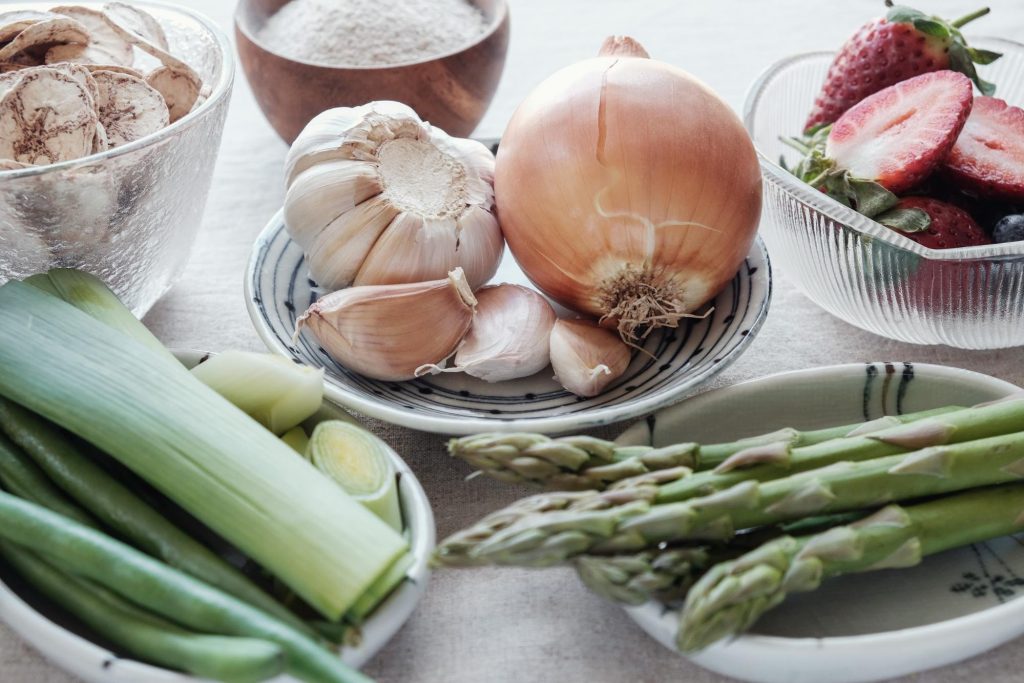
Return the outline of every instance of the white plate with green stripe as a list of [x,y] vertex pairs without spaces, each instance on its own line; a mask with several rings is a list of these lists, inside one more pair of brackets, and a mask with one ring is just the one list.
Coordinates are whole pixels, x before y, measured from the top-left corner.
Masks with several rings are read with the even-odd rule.
[[[846,576],[829,580],[814,592],[791,595],[781,606],[767,613],[748,634],[713,646],[691,657],[695,663],[724,675],[759,683],[861,683],[877,681],[946,665],[974,656],[1024,634],[1024,559],[1024,535],[1001,538],[928,557],[919,566]],[[828,367],[780,374],[713,391],[662,411],[631,427],[619,439],[621,443],[664,445],[679,441],[716,442],[724,433],[740,438],[788,426],[815,429],[951,405],[972,405],[1021,391],[1016,386],[989,376],[951,367],[905,363],[871,363]],[[679,614],[678,607],[653,603],[626,609],[632,618],[659,642],[674,650]]]
[[[97,639],[82,625],[34,591],[0,560],[0,619],[54,664],[90,683],[175,683],[198,682],[198,678],[136,661]],[[408,619],[422,596],[429,578],[429,559],[435,544],[435,528],[433,514],[424,490],[408,466],[395,452],[390,452],[399,477],[399,493],[405,531],[409,539],[413,562],[404,581],[367,619],[360,629],[358,643],[341,649],[339,656],[351,666],[360,667],[379,651]],[[354,419],[332,404],[325,402],[320,414],[312,419]],[[190,351],[176,351],[175,355],[189,368],[201,362],[206,354]],[[296,680],[286,675],[273,679],[274,683],[290,683]],[[0,681],[7,680],[0,671]]]

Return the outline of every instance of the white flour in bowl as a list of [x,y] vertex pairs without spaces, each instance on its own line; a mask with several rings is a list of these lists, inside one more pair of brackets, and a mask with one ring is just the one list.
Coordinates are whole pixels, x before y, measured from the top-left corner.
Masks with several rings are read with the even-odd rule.
[[383,66],[414,61],[451,52],[471,44],[485,32],[487,23],[480,10],[464,0],[292,0],[269,18],[258,34],[258,39],[271,49],[291,59],[341,66]]

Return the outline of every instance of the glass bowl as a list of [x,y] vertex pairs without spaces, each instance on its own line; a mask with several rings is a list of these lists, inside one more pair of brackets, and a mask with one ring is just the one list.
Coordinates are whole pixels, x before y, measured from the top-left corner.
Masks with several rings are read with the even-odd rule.
[[[798,135],[833,57],[833,52],[818,52],[792,56],[771,66],[753,83],[744,106],[744,122],[759,152],[764,182],[764,211],[761,230],[775,264],[814,302],[843,321],[887,338],[918,344],[942,344],[965,349],[1005,348],[1024,344],[1024,242],[943,250],[925,248],[867,218],[799,181],[777,163],[781,156],[794,165],[798,154],[782,143],[779,137]],[[1003,58],[983,68],[983,77],[998,84],[997,95],[1015,106],[1024,105],[1024,45],[1003,39],[971,39],[974,46],[1003,52]]]
[[[209,19],[188,10],[165,4],[141,2],[135,3],[156,17],[165,29],[173,53],[194,68],[211,90],[207,100],[186,116],[158,132],[115,149],[66,162],[0,173],[0,282],[57,267],[81,268],[99,276],[141,317],[182,273],[199,229],[227,111],[234,69],[228,38]],[[5,3],[4,10],[45,9],[57,3]],[[77,3],[98,8],[101,3]]]

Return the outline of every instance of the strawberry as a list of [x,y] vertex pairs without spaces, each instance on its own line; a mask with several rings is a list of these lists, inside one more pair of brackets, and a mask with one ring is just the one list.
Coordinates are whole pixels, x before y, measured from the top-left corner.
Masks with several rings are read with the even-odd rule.
[[978,97],[963,130],[946,159],[944,170],[950,181],[963,190],[981,197],[1014,201],[1024,200],[1024,109],[1008,105],[1005,101],[991,97]]
[[795,175],[839,201],[871,217],[891,208],[897,201],[896,195],[912,188],[928,177],[942,163],[961,131],[970,111],[973,99],[971,81],[965,76],[953,71],[939,71],[921,75],[889,87],[866,98],[846,112],[836,123],[817,132],[806,142],[795,141],[795,145],[804,147],[805,157],[794,171]]
[[[900,199],[893,212],[915,210],[927,215],[928,220],[923,229],[915,229],[911,231],[897,230],[913,241],[932,249],[943,249],[992,244],[991,240],[970,214],[956,206],[933,198],[913,196]],[[879,222],[886,224],[890,223],[884,214],[879,217]]]
[[998,53],[969,47],[959,29],[969,22],[988,13],[986,8],[951,22],[902,6],[894,6],[887,0],[890,9],[886,17],[876,19],[859,28],[841,47],[829,69],[822,89],[803,128],[806,133],[837,120],[843,113],[866,97],[896,83],[923,73],[944,70],[959,71],[972,79],[983,94],[992,95],[995,87],[978,77],[974,64],[988,64],[1000,57]]

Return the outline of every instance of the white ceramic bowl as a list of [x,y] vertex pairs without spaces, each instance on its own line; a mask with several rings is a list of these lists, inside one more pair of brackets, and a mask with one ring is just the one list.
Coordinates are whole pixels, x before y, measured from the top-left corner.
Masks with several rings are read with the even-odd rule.
[[[764,683],[856,683],[880,680],[949,664],[986,651],[1024,633],[1024,587],[1024,544],[1009,536],[930,557],[916,568],[852,575],[828,581],[816,592],[795,595],[763,618],[748,635],[709,648],[691,658],[702,667],[746,681]],[[944,366],[898,363],[834,366],[776,375],[712,391],[665,410],[625,431],[619,442],[661,445],[681,441],[721,441],[724,433],[738,438],[766,432],[782,426],[812,429],[953,404],[968,405],[1004,396],[1020,390],[1012,384],[981,374]],[[626,610],[652,636],[673,650],[679,612],[653,603]]]
[[[571,395],[556,382],[549,366],[534,376],[492,384],[461,373],[445,373],[400,383],[371,380],[336,363],[307,329],[293,341],[296,318],[323,293],[309,278],[301,248],[287,236],[280,211],[268,224],[254,245],[245,280],[247,308],[257,332],[271,350],[305,364],[326,369],[326,397],[359,413],[415,429],[446,434],[467,434],[484,431],[526,431],[553,433],[584,430],[643,415],[682,399],[739,357],[757,333],[767,315],[771,296],[771,267],[762,243],[757,239],[735,277],[712,302],[714,312],[701,320],[687,320],[678,328],[651,333],[644,345],[647,355],[636,351],[626,372],[599,395],[588,399]],[[533,287],[507,250],[492,283],[509,282]],[[556,306],[563,318],[571,313]]]
[[[90,683],[197,683],[200,679],[122,657],[89,639],[89,633],[24,584],[5,565],[0,565],[0,619],[55,664]],[[407,620],[422,596],[429,578],[429,559],[435,545],[435,528],[433,514],[424,490],[406,463],[392,450],[390,454],[399,474],[399,495],[414,562],[408,571],[405,581],[368,617],[361,630],[362,638],[358,647],[345,647],[339,655],[345,662],[359,668],[382,648]],[[325,402],[320,412],[311,420],[338,419],[355,420],[332,404]],[[188,368],[200,363],[206,354],[194,351],[175,351],[177,356]],[[273,679],[274,683],[296,683],[292,677],[282,676]],[[0,680],[6,679],[0,671]]]

